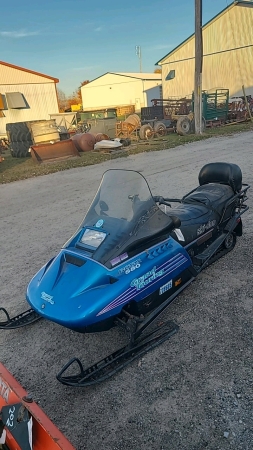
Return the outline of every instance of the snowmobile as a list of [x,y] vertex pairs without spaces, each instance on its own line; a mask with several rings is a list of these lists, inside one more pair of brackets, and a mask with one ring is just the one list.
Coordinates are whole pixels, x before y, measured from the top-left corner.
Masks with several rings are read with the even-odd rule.
[[[148,333],[147,329],[165,309],[196,277],[207,266],[233,249],[236,243],[236,237],[242,235],[242,215],[249,209],[245,203],[250,185],[242,183],[241,169],[236,164],[218,162],[206,164],[199,172],[199,186],[180,199],[152,195],[146,179],[138,172],[130,170],[111,169],[105,172],[98,190],[82,224],[57,255],[41,268],[28,285],[26,297],[31,308],[16,317],[11,318],[5,308],[1,308],[5,320],[0,323],[1,328],[10,329],[26,325],[43,317],[80,333],[92,333],[106,331],[116,325],[126,330],[129,338],[128,344],[87,369],[82,364],[78,358],[72,358],[57,375],[57,379],[64,384],[75,386],[87,386],[106,379],[131,361],[172,336],[179,329],[175,323],[168,321]],[[73,375],[73,364],[77,366],[78,372]]]
[[74,450],[74,448],[62,433],[57,428],[17,381],[4,366],[0,362],[0,447],[4,450],[38,450],[42,449],[59,450]]

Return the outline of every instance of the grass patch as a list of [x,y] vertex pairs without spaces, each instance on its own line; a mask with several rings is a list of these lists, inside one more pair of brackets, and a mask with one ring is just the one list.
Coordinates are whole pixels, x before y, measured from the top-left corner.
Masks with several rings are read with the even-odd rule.
[[194,135],[180,136],[175,133],[171,133],[161,138],[153,139],[149,141],[145,141],[133,142],[131,146],[126,148],[124,152],[109,154],[94,152],[88,152],[82,153],[80,158],[47,164],[35,164],[31,158],[13,158],[9,152],[5,152],[2,156],[4,157],[4,161],[0,163],[0,184],[2,184],[39,176],[78,167],[84,167],[90,165],[98,164],[104,161],[110,160],[121,157],[125,157],[130,154],[134,154],[146,152],[164,150],[188,143],[206,139],[217,136],[229,135],[245,131],[253,130],[253,124],[250,122],[245,123],[209,129],[202,135]]

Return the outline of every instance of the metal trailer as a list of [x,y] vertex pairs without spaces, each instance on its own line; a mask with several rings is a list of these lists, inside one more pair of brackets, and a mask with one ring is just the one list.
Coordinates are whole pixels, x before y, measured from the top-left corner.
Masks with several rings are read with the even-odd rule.
[[[141,126],[139,133],[141,139],[147,139],[151,137],[155,134],[160,135],[166,134],[168,131],[172,131],[176,132],[180,135],[185,135],[195,132],[194,113],[194,92],[190,98],[152,99],[153,106],[144,108],[141,109]],[[220,125],[227,122],[228,114],[229,89],[217,89],[212,91],[202,91],[202,129],[208,126]]]
[[147,139],[151,137],[155,134],[159,135],[163,135],[170,131],[175,131],[182,136],[191,132],[191,123],[193,118],[193,114],[191,110],[192,106],[192,100],[187,98],[172,98],[170,99],[151,99],[153,106],[144,108],[141,109],[141,127],[139,133],[141,139]]

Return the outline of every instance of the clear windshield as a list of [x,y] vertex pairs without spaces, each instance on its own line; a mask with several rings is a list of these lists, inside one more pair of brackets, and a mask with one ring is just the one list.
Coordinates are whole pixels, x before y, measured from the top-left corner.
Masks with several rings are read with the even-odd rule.
[[133,247],[136,243],[144,240],[158,233],[167,227],[171,223],[171,219],[162,212],[155,203],[146,180],[140,173],[129,170],[122,170],[112,169],[104,173],[100,186],[83,222],[82,227],[98,227],[100,231],[106,233],[101,244],[94,253],[93,258],[104,264],[111,260],[115,256],[119,255]]
[[90,215],[97,217],[105,216],[117,219],[123,219],[129,222],[138,220],[143,210],[148,210],[156,204],[153,199],[148,185],[144,177],[140,173],[128,170],[108,170],[104,175],[97,193],[86,217],[88,220]]

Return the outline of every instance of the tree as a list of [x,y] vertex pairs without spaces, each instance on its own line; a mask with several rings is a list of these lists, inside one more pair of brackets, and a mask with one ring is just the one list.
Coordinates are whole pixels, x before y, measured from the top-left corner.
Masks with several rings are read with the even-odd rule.
[[65,94],[61,89],[57,88],[57,95],[59,107],[59,111],[62,112],[64,112],[68,106],[68,100]]
[[71,109],[71,105],[77,105],[82,103],[81,88],[83,86],[89,83],[89,80],[86,80],[81,82],[79,87],[73,92],[71,96],[68,97],[67,102],[67,108],[70,109]]
[[89,83],[89,80],[85,80],[80,83],[80,86],[69,96],[67,98],[65,94],[61,89],[57,88],[57,94],[60,112],[64,112],[68,110],[71,110],[71,105],[77,105],[82,104],[81,87]]
[[154,71],[154,73],[161,74],[162,73],[162,69],[160,68],[156,68]]

